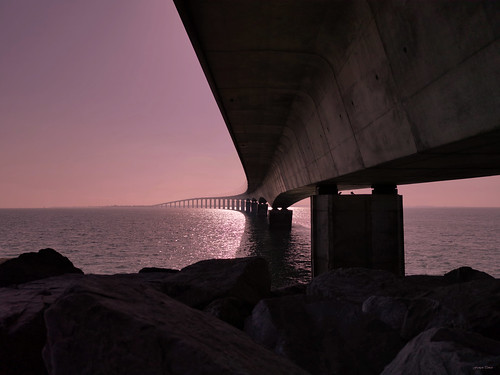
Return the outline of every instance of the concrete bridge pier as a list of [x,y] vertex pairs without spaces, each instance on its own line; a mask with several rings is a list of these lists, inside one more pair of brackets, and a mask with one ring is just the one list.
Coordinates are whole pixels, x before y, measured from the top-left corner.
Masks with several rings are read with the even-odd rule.
[[268,212],[268,205],[267,203],[259,202],[258,206],[257,207],[257,212],[258,216],[262,217],[266,217]]
[[257,215],[258,205],[258,204],[257,200],[253,199],[252,198],[251,205],[251,209],[250,211],[252,215]]
[[373,186],[372,195],[339,195],[335,188],[324,189],[320,188],[317,195],[311,197],[311,215],[312,269],[313,277],[335,268],[352,267],[360,267],[386,270],[400,276],[404,275],[403,209],[402,202],[402,196],[397,194],[397,189],[395,185]]
[[289,210],[285,208],[280,210],[273,208],[269,213],[269,230],[291,230],[292,224],[292,219],[293,211]]

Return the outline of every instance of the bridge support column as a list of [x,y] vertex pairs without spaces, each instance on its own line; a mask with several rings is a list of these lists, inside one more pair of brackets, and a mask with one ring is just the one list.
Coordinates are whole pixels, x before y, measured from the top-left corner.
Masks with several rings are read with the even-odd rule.
[[252,200],[251,203],[251,213],[252,215],[256,215],[257,214],[258,206],[258,202],[256,200]]
[[269,230],[291,230],[292,224],[292,219],[293,211],[287,209],[283,209],[279,210],[274,208],[269,212]]
[[263,216],[263,217],[267,216],[268,210],[268,204],[266,203],[259,203],[258,205],[257,212],[258,216]]
[[245,202],[245,211],[248,213],[250,213],[251,209],[251,202],[248,198]]
[[335,268],[361,267],[386,270],[400,276],[404,275],[403,211],[402,196],[397,194],[396,186],[375,186],[371,195],[352,195],[322,194],[316,195],[311,198],[311,213],[312,267],[313,277]]

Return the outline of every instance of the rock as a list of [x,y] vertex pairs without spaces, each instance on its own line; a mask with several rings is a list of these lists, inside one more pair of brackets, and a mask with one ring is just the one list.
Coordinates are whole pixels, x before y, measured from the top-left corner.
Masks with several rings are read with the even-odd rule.
[[478,333],[484,336],[495,340],[500,341],[500,280],[485,278],[451,285],[434,289],[430,291],[426,296],[440,302],[445,307],[460,314],[464,318],[467,329]]
[[440,303],[439,301],[428,298],[417,298],[411,299],[383,296],[372,296],[363,302],[362,309],[364,313],[372,315],[389,326],[393,329],[398,331],[405,340],[409,340],[425,330],[435,327],[450,327],[465,328],[466,322],[463,316],[459,313],[448,308]]
[[335,373],[346,374],[378,374],[388,364],[404,345],[398,331],[393,329],[374,317],[363,313],[359,304],[342,298],[314,301],[307,304],[308,317],[314,322],[316,339],[322,341],[324,355],[328,370],[325,374]]
[[[202,261],[178,271],[152,268],[133,274],[105,275],[84,275],[80,272],[39,279],[29,282],[17,281],[0,290],[0,374],[29,374],[102,373],[139,374],[214,373],[302,373],[308,371],[314,374],[378,374],[385,369],[389,373],[438,373],[443,367],[459,373],[473,373],[469,366],[498,369],[497,361],[500,336],[500,281],[478,271],[466,268],[455,270],[444,276],[412,276],[401,279],[387,272],[357,268],[334,270],[315,279],[308,286],[298,285],[270,291],[270,277],[265,259],[255,257]],[[39,261],[39,254],[29,253],[5,262],[33,265],[38,274],[58,261]],[[66,259],[49,248],[39,251],[44,258]],[[0,279],[13,270],[12,266],[4,272],[0,263]],[[246,331],[248,336],[225,323]],[[413,350],[417,359],[409,355]]]
[[444,281],[443,276],[431,275],[408,275],[401,279],[399,283],[403,290],[399,295],[403,297],[411,298],[423,296],[431,290],[444,286],[449,285]]
[[108,278],[96,282],[89,280],[71,288],[46,310],[45,317],[47,332],[47,343],[42,354],[50,375],[71,374],[226,374],[307,374],[303,370],[288,361],[253,343],[245,334],[213,317],[184,305],[143,283],[133,283]]
[[500,342],[488,339],[478,334],[455,329],[443,328],[433,328],[423,332],[413,339],[400,351],[396,357],[383,371],[381,375],[391,375],[410,374],[414,375],[441,374],[452,374],[456,375],[467,374],[496,374],[500,368]]
[[64,274],[69,273],[75,273],[84,274],[81,270],[73,266],[70,260],[52,249],[48,248],[37,251],[39,253],[25,253],[16,258],[10,259],[0,264],[0,287],[15,284],[25,283],[31,281]]
[[179,272],[179,270],[163,268],[153,267],[145,267],[141,269],[138,273],[156,273],[154,272],[163,273],[175,273]]
[[362,268],[347,268],[345,269],[336,269],[325,273],[313,279],[307,289],[307,295],[322,298],[336,298],[341,297],[360,304],[369,297],[373,295],[379,295],[393,293],[398,286],[397,284],[398,278],[393,274],[387,271],[366,269]]
[[204,260],[184,268],[179,272],[170,276],[159,286],[164,293],[191,307],[203,309],[213,301],[220,298],[233,297],[247,304],[250,311],[259,300],[268,296],[270,292],[271,279],[267,264],[264,258],[258,257],[250,257],[248,258]]
[[245,331],[258,343],[289,359],[313,374],[353,374],[357,373],[368,374],[378,374],[388,364],[404,345],[397,332],[373,317],[364,315],[357,303],[339,298],[326,300],[309,300],[303,295],[296,295],[265,299],[257,304],[245,325]]
[[489,280],[494,279],[492,276],[484,272],[476,270],[470,267],[460,267],[449,272],[444,275],[443,278],[447,283],[453,283],[466,282],[476,280]]
[[363,302],[362,309],[363,313],[372,315],[395,330],[400,331],[404,323],[410,301],[407,299],[395,297],[383,296],[372,296]]
[[251,311],[248,304],[243,302],[237,298],[231,297],[227,297],[214,300],[208,306],[203,309],[204,312],[208,313],[229,324],[241,330],[244,328],[244,323],[246,318],[250,315]]
[[85,276],[76,274],[69,274],[61,276],[54,277],[23,284],[13,288],[5,287],[0,289],[0,374],[11,374],[22,375],[47,374],[41,353],[46,341],[46,330],[43,316],[45,311],[64,291],[67,287],[73,284]]
[[251,315],[245,322],[245,332],[257,343],[292,361],[303,368],[314,374],[320,374],[325,373],[326,369],[323,362],[320,339],[315,336],[314,326],[310,320],[305,307],[305,296],[301,295],[262,299],[254,308]]
[[438,301],[430,298],[416,298],[411,301],[408,307],[401,330],[401,334],[407,341],[424,331],[434,327],[464,328],[467,325],[464,317],[460,313],[448,308]]
[[305,294],[307,289],[308,284],[292,284],[294,285],[290,285],[283,287],[271,290],[271,297],[279,297],[292,295],[301,294]]

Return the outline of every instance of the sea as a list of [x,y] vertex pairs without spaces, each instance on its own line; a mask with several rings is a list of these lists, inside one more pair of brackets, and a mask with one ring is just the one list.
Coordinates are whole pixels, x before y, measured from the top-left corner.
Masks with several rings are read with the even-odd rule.
[[[275,288],[309,281],[311,272],[310,207],[292,207],[293,215],[292,230],[288,232],[277,232],[269,231],[265,220],[250,217],[241,212],[230,210],[199,208],[119,207],[94,208],[0,209],[0,258],[15,257],[24,252],[32,252],[44,248],[53,248],[71,260],[75,266],[90,274],[134,273],[145,267],[157,267],[179,269],[203,259],[261,256],[268,260]],[[418,274],[441,275],[460,266],[470,266],[500,279],[500,208],[410,208],[404,208],[405,267],[407,275]]]

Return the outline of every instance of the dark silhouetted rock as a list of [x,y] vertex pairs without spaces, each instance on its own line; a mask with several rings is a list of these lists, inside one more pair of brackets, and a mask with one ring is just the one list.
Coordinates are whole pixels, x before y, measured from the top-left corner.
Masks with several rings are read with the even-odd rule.
[[139,269],[139,273],[156,273],[154,272],[163,273],[175,273],[179,272],[179,270],[163,268],[155,267],[145,267],[140,270]]
[[245,323],[245,332],[257,343],[292,361],[313,374],[325,373],[325,366],[322,359],[321,344],[313,329],[314,325],[310,320],[305,307],[305,296],[300,295],[264,299],[258,303]]
[[250,316],[251,310],[249,304],[242,301],[236,298],[232,297],[227,297],[214,300],[208,306],[203,309],[204,312],[208,313],[229,324],[241,330],[244,328],[244,324],[246,317]]
[[64,291],[69,286],[86,276],[73,274],[60,276],[26,283],[13,288],[7,287],[0,288],[0,374],[30,375],[37,374],[46,374],[45,366],[43,362],[41,353],[46,341],[46,330],[43,316],[45,311]]
[[478,334],[455,329],[443,328],[433,328],[423,332],[413,339],[400,351],[396,357],[383,371],[381,375],[393,375],[410,374],[414,375],[443,374],[465,375],[474,374],[496,374],[500,368],[500,342],[486,338]]
[[373,295],[379,295],[391,293],[398,288],[398,278],[393,274],[386,271],[361,268],[348,268],[344,269],[336,269],[323,274],[313,279],[307,289],[307,295],[322,298],[336,298],[341,297],[361,304],[369,297]]
[[39,253],[25,253],[16,258],[10,259],[0,264],[0,286],[6,286],[14,284],[19,284],[31,281],[69,273],[75,273],[84,274],[81,270],[73,266],[72,262],[67,258],[52,249],[48,248],[37,251]]
[[[305,373],[289,361],[314,374],[362,374],[397,373],[480,373],[491,374],[491,368],[498,369],[500,333],[500,281],[475,270],[463,269],[453,271],[445,276],[413,276],[398,278],[388,272],[358,268],[335,270],[316,278],[307,286],[301,285],[270,291],[270,276],[265,259],[255,257],[202,261],[178,271],[152,269],[133,274],[103,275],[64,274],[26,282],[10,282],[9,286],[0,288],[0,374],[159,374]],[[36,264],[33,269],[45,269],[37,254],[25,254],[13,260],[29,265]],[[40,251],[45,258],[67,259],[49,249]],[[10,265],[4,276],[13,271]],[[245,329],[247,335],[233,327]]]
[[299,294],[305,294],[307,289],[308,284],[292,284],[294,285],[290,285],[272,290],[271,292],[271,296],[274,297],[280,297]]
[[233,297],[249,305],[250,310],[259,300],[268,296],[270,292],[271,279],[267,263],[262,257],[251,257],[247,258],[204,260],[184,268],[179,272],[170,276],[161,286],[163,292],[188,306],[203,309],[213,301],[220,298]]
[[430,298],[416,298],[410,302],[401,330],[401,336],[408,340],[411,339],[422,332],[431,328],[438,327],[463,328],[467,325],[465,319],[460,313],[445,306],[438,301]]
[[363,313],[372,315],[395,330],[400,331],[404,323],[410,301],[403,298],[384,296],[371,296],[363,302],[362,309]]
[[329,300],[313,301],[306,305],[309,317],[313,321],[315,328],[315,334],[322,342],[324,355],[328,370],[325,374],[335,373],[346,374],[379,374],[404,345],[398,331],[393,329],[388,325],[370,315],[363,313],[360,304],[343,298],[338,298]]
[[359,304],[340,298],[325,300],[308,300],[303,294],[265,299],[258,303],[246,322],[245,331],[258,343],[291,360],[313,374],[378,374],[395,356],[404,344],[397,331],[371,316],[363,314]]
[[45,314],[47,341],[43,354],[50,375],[85,374],[183,374],[306,374],[303,370],[288,361],[253,343],[244,333],[209,315],[188,307],[142,283],[133,283],[107,278],[96,283],[91,280],[73,287],[48,308]]
[[443,278],[447,283],[453,283],[466,282],[476,280],[485,280],[483,279],[489,280],[494,279],[492,276],[484,272],[476,270],[470,267],[460,267],[449,272],[444,275]]
[[467,329],[478,333],[495,340],[500,341],[500,280],[487,278],[466,282],[453,284],[448,286],[437,288],[428,292],[427,297],[439,301],[443,306],[462,315],[465,320],[465,325]]

